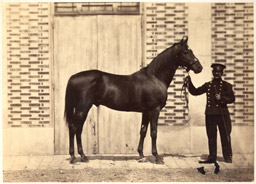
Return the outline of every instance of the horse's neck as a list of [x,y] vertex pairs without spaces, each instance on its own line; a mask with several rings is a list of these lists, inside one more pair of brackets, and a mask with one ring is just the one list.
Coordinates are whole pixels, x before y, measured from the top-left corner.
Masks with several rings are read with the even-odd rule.
[[178,67],[175,54],[173,53],[171,54],[169,54],[169,56],[163,54],[158,56],[149,64],[147,69],[149,74],[152,75],[153,75],[159,80],[165,83],[166,87],[168,88],[171,82]]

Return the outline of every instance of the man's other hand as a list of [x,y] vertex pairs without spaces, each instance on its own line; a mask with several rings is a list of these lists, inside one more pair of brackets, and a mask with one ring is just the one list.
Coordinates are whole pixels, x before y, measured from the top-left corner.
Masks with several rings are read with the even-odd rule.
[[220,94],[216,94],[216,96],[215,94],[216,100],[220,100],[221,98]]

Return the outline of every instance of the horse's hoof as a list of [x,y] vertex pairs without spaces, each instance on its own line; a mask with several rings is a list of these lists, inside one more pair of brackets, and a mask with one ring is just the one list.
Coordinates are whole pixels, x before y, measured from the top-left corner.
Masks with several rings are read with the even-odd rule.
[[76,162],[76,158],[72,158],[71,157],[70,164],[75,164]]
[[89,162],[88,158],[86,157],[82,157],[81,160],[81,162]]
[[144,156],[143,158],[139,158],[138,161],[140,163],[146,162],[146,158]]
[[163,165],[164,163],[163,159],[159,159],[161,158],[157,159],[156,160],[156,164],[160,164]]

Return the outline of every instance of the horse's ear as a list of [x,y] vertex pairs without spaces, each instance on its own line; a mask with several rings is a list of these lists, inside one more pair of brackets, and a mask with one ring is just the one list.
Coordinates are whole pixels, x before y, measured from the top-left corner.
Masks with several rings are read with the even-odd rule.
[[182,41],[181,39],[181,43],[186,43],[187,45],[188,37],[187,36],[183,36]]

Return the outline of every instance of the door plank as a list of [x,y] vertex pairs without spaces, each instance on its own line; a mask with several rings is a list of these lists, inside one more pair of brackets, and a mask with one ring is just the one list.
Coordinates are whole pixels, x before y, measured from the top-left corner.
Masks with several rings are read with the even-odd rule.
[[[64,106],[66,86],[70,76],[76,73],[84,70],[95,69],[97,68],[97,34],[94,33],[97,31],[96,17],[55,17],[54,42],[54,73],[55,89],[54,93],[55,97],[55,154],[68,154],[69,148],[69,142],[68,129],[65,122],[63,118],[64,112]],[[95,148],[93,148],[96,140],[97,142],[97,137],[94,133],[93,125],[95,126],[97,118],[97,110],[94,106],[91,110],[88,115],[87,122],[83,129],[82,137],[83,145],[85,153],[92,153]]]
[[[99,41],[98,52],[98,65],[99,69],[112,73],[119,74],[130,74],[139,70],[141,63],[141,24],[139,16],[98,16],[98,37]],[[99,153],[135,153],[137,149],[139,137],[139,132],[141,117],[140,113],[115,111],[104,107],[100,107],[99,114]]]
[[[73,74],[84,70],[95,69],[99,69],[108,72],[119,74],[130,74],[140,69],[141,61],[141,16],[82,16],[80,17],[55,17],[54,42],[54,76],[55,88],[54,92],[55,104],[55,154],[68,154],[69,145],[68,134],[68,130],[63,118],[64,110],[64,102],[66,85],[69,77]],[[94,105],[89,113],[83,129],[82,137],[84,153],[136,153],[139,137],[139,132],[141,117],[140,113],[124,112],[114,111],[102,106],[97,109]]]

